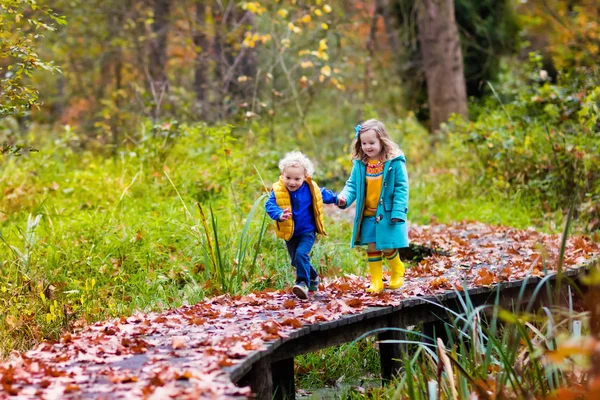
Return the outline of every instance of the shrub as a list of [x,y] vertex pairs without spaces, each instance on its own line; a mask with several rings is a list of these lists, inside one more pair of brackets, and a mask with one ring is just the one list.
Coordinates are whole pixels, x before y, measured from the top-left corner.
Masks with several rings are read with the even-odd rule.
[[452,155],[461,161],[471,177],[481,177],[481,181],[503,192],[519,192],[533,200],[531,204],[540,204],[546,212],[567,209],[573,200],[576,204],[579,216],[589,222],[588,230],[599,229],[600,173],[600,127],[598,123],[598,107],[600,100],[600,76],[597,71],[582,70],[560,75],[557,83],[549,83],[543,71],[538,71],[538,78],[508,94],[509,101],[492,104],[489,99],[484,105],[485,110],[471,123],[456,117],[451,124],[448,141]]

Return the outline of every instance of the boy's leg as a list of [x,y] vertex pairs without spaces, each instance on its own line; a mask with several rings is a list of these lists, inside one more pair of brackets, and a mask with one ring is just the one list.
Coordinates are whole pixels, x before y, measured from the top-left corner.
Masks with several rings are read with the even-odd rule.
[[312,265],[310,267],[310,274],[309,291],[315,292],[318,291],[318,287],[320,283],[319,275]]
[[296,250],[298,243],[299,242],[297,236],[296,238],[292,238],[288,241],[285,241],[287,250],[290,258],[290,262],[292,266],[296,267],[295,264],[295,260],[294,262]]
[[315,241],[315,233],[306,233],[298,236],[298,243],[296,248],[294,260],[293,264],[296,268],[297,272],[297,278],[296,283],[304,282],[308,286],[311,276],[311,272],[312,266],[310,262],[310,253]]
[[300,269],[296,258],[298,246],[301,240],[301,237],[295,237],[286,242],[286,245],[291,262],[292,266],[296,269],[296,275],[295,284],[291,291],[297,296],[302,299],[306,299],[308,296],[308,292],[307,281],[303,281],[301,277],[302,273],[301,266]]

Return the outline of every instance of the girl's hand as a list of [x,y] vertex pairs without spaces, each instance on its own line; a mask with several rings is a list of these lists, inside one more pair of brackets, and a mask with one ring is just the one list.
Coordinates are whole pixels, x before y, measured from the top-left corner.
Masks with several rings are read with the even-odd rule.
[[338,201],[337,205],[340,207],[346,206],[346,202],[347,204],[345,197],[341,196],[338,196]]
[[279,220],[282,221],[288,220],[291,216],[292,215],[290,210],[287,208],[286,207],[283,211],[282,215],[280,216]]

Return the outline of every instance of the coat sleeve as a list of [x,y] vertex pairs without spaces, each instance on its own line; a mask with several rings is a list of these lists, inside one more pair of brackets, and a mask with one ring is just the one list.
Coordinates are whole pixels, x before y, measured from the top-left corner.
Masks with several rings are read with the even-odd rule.
[[329,190],[323,187],[324,188],[320,188],[321,194],[323,199],[323,203],[328,204],[337,204],[337,199],[338,195],[336,193]]
[[408,177],[405,162],[399,161],[398,166],[395,170],[394,189],[394,197],[391,218],[394,219],[398,219],[404,222],[407,220],[409,194]]
[[278,222],[280,218],[283,212],[283,211],[276,203],[276,201],[274,191],[271,191],[271,192],[268,199],[265,204],[265,207],[266,211],[270,218]]
[[346,182],[345,186],[342,191],[338,194],[338,198],[343,196],[346,200],[346,205],[340,208],[344,209],[349,207],[356,199],[357,190],[357,186],[356,177],[358,174],[356,170],[357,168],[357,163],[354,161],[352,170],[349,178]]

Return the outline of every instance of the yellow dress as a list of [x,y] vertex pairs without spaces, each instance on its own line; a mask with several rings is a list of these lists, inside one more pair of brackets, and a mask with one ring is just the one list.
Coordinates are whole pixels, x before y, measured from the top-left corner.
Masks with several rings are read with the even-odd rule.
[[369,160],[366,166],[366,188],[365,205],[363,215],[366,216],[375,216],[379,200],[381,193],[384,164],[382,160]]

